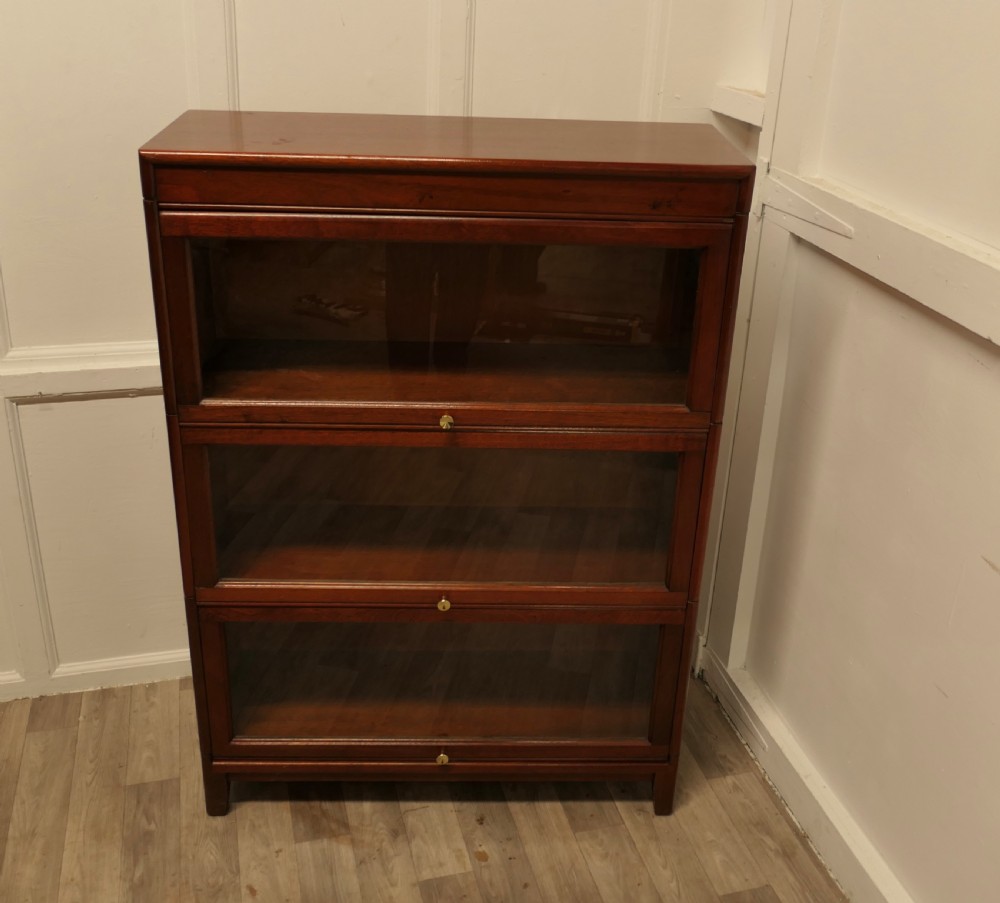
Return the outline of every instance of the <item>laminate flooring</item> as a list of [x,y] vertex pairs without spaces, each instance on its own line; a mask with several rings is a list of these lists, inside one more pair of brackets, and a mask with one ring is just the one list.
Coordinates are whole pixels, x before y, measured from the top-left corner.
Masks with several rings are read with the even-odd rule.
[[673,903],[830,903],[846,900],[786,815],[707,691],[696,682],[691,687],[674,816],[654,818],[648,783],[524,784],[235,784],[230,815],[211,819],[205,813],[190,679],[0,703],[0,902],[11,903],[329,903],[336,901],[511,901],[571,903],[633,901]]

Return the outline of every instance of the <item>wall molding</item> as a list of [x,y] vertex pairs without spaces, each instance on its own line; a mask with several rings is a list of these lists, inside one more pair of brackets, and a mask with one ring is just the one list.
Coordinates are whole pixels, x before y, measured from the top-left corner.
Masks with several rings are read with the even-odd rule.
[[723,707],[819,853],[852,900],[862,903],[915,903],[912,898],[844,805],[828,785],[752,676],[744,669],[728,669],[709,647],[702,654],[705,681],[718,697]]
[[159,652],[68,663],[59,666],[50,675],[27,677],[13,671],[0,673],[0,701],[21,698],[84,691],[99,687],[124,686],[183,678],[191,675],[189,652],[187,648]]
[[110,393],[124,396],[161,391],[162,385],[159,364],[158,346],[155,340],[144,341],[48,346],[21,346],[10,349],[0,360],[0,396],[24,402],[90,393]]
[[463,116],[472,116],[474,109],[474,86],[475,68],[477,0],[467,0],[464,65]]
[[[909,219],[867,196],[836,183],[772,168],[765,178],[761,196],[767,218],[807,242],[996,345],[1000,345],[1000,250],[974,240],[944,232],[932,224]],[[790,193],[851,227],[849,234],[785,209]]]
[[51,675],[56,679],[68,678],[97,673],[107,673],[140,669],[147,670],[151,667],[185,665],[190,670],[190,659],[188,647],[178,649],[65,663],[58,666]]
[[21,406],[112,398],[126,399],[162,393],[157,343],[153,341],[48,346],[22,346],[9,349],[0,360],[0,393],[9,439],[0,452],[0,491],[8,503],[0,530],[5,538],[0,620],[9,631],[16,670],[0,672],[0,698],[12,698],[86,689],[112,681],[122,684],[182,676],[187,668],[187,649],[87,662],[61,662],[32,495],[31,475],[21,434],[20,413]]
[[10,685],[17,685],[25,682],[25,678],[19,671],[13,670],[0,672],[0,697],[5,693],[2,687]]
[[225,50],[227,85],[227,94],[228,108],[232,111],[240,111],[240,81],[238,51],[237,9],[236,0],[223,0],[223,5],[225,28]]
[[58,649],[51,606],[49,597],[31,488],[30,477],[22,435],[18,405],[8,398],[5,403],[8,432],[11,447],[14,476],[21,509],[21,516],[30,568],[35,603],[48,672],[53,673],[59,664]]
[[665,51],[668,44],[671,20],[672,5],[665,0],[648,0],[647,5],[646,26],[637,116],[639,120],[657,121],[661,118],[662,104],[662,88],[664,79]]
[[756,91],[731,86],[717,85],[713,90],[710,104],[710,108],[713,112],[733,118],[752,126],[759,128],[763,125],[765,114],[766,103],[764,95]]

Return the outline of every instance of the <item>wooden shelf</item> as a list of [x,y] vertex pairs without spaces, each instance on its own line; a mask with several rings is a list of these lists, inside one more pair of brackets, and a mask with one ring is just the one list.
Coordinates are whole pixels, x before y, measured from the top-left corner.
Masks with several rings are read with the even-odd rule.
[[378,739],[646,739],[659,629],[655,626],[460,624],[298,624],[292,623],[226,623],[235,738]]
[[[466,346],[398,347],[399,361],[391,361],[392,349],[383,342],[265,341],[230,341],[204,366],[204,405],[214,405],[247,402],[304,403],[347,402],[395,404],[413,402],[437,403],[482,402],[525,404],[685,405],[687,377],[675,359],[658,346],[575,345],[474,342]],[[417,365],[406,362],[421,354],[434,354],[439,363]]]
[[460,582],[619,584],[665,584],[677,457],[668,453],[651,453],[491,449],[246,446],[216,446],[209,449],[210,472],[215,500],[219,576],[226,580],[456,583]]
[[220,577],[227,580],[319,582],[408,582],[442,584],[476,582],[517,583],[640,584],[663,586],[666,576],[668,530],[656,511],[624,512],[619,509],[585,510],[540,508],[506,509],[445,507],[357,506],[319,504],[272,506],[247,522],[219,552]]

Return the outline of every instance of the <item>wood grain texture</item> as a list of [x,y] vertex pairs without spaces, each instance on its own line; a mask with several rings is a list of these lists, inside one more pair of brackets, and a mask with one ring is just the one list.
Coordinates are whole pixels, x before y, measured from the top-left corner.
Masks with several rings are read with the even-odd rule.
[[784,903],[785,898],[779,897],[771,886],[765,885],[765,886],[747,891],[733,893],[725,895],[720,899],[720,903]]
[[601,896],[597,886],[594,882],[558,797],[551,785],[505,784],[504,789],[511,812],[544,899],[555,900],[573,900],[582,903],[601,900]]
[[36,903],[41,900],[49,901],[58,899],[59,883],[59,868],[63,855],[78,729],[72,728],[39,730],[25,735],[21,760],[8,830],[3,864],[0,868],[0,899],[7,903]]
[[201,757],[195,714],[192,681],[188,678],[179,682],[179,727],[180,832],[182,848],[180,872],[180,903],[240,903],[241,897],[237,821],[233,818],[212,818],[205,812]]
[[283,903],[299,903],[301,897],[292,821],[286,788],[282,785],[256,784],[244,787],[234,807],[238,832],[240,875],[243,903],[249,903],[274,900]]
[[693,682],[689,689],[686,717],[693,727],[686,735],[686,743],[706,778],[710,779],[754,770],[754,766],[739,737],[731,727],[720,707],[701,684]]
[[79,693],[63,694],[35,698],[31,702],[31,712],[27,728],[28,732],[47,730],[72,729],[76,727],[79,719],[83,694]]
[[693,756],[683,751],[680,759],[678,780],[679,796],[675,810],[676,819],[698,851],[698,858],[718,895],[732,893],[764,885],[766,882],[755,859],[750,853],[739,831],[712,791]]
[[507,900],[517,900],[526,903],[538,903],[542,899],[541,892],[502,788],[496,784],[461,784],[450,787],[453,806],[456,813],[482,899],[487,903],[500,903]]
[[20,769],[27,725],[29,720],[31,701],[27,699],[19,699],[0,704],[0,866],[4,862],[4,858]]
[[131,696],[129,687],[93,691],[83,694],[59,891],[59,903],[89,903],[94,900],[118,900],[121,883],[123,824],[125,809],[125,781]]
[[443,784],[414,785],[399,784],[397,791],[417,878],[421,883],[434,879],[471,872],[471,865],[459,823],[454,811],[447,786]]
[[132,785],[177,778],[179,771],[179,744],[178,727],[179,685],[174,681],[132,686],[128,762],[126,783]]
[[358,879],[352,836],[346,834],[338,837],[320,837],[294,844],[302,903],[365,903]]
[[336,838],[349,834],[350,829],[341,786],[335,783],[329,784],[305,782],[290,784],[288,788],[294,838],[296,843],[301,843]]
[[[179,682],[180,774],[161,781],[124,785],[131,704],[129,689],[84,693],[78,728],[26,732],[30,701],[0,705],[0,760],[12,800],[10,822],[0,839],[9,848],[0,875],[0,899],[14,903],[117,903],[124,900],[194,903],[259,903],[263,900],[320,902],[381,900],[469,900],[550,903],[589,898],[607,903],[647,899],[675,903],[843,903],[843,897],[766,787],[747,754],[729,763],[730,773],[708,780],[682,768],[676,817],[654,818],[647,782],[548,786],[478,783],[430,784],[294,784],[290,803],[281,784],[237,784],[232,816],[212,819],[204,814],[190,680]],[[746,881],[743,891],[717,892],[702,861],[723,865],[730,884]],[[561,648],[556,659],[569,666],[574,658]],[[701,719],[690,720],[687,735],[697,730]],[[418,873],[453,872],[418,880]],[[708,696],[693,704],[715,706]]]
[[659,903],[660,896],[648,871],[640,861],[632,839],[623,824],[609,827],[595,828],[577,833],[577,842],[587,862],[590,873],[598,888],[602,899],[606,901],[616,899],[634,901],[638,903]]
[[640,857],[664,903],[716,903],[718,896],[699,858],[699,850],[685,832],[676,818],[655,817],[645,792],[635,784],[615,782],[609,786],[617,808],[637,850]]
[[422,903],[482,903],[482,898],[474,875],[470,871],[458,874],[450,875],[421,881],[420,886],[421,899]]
[[377,785],[351,785],[344,794],[355,852],[358,881],[364,900],[415,901],[420,899],[419,887],[412,855],[407,840],[406,829],[395,792],[391,786]]
[[719,172],[746,178],[753,175],[753,166],[709,125],[636,122],[601,123],[578,120],[560,120],[335,114],[188,111],[142,147],[141,158],[157,162],[215,162],[243,164],[302,165],[324,158],[331,167],[372,167],[373,159],[392,164],[392,169],[439,169],[444,161],[453,169],[482,169],[488,160],[493,169],[516,170],[574,171],[598,165],[609,171],[660,173],[671,167],[680,172]]
[[179,779],[175,777],[169,779],[128,785],[125,790],[124,831],[120,900],[124,903],[146,903],[151,900],[176,903],[180,900],[181,862],[180,839],[180,794]]
[[836,891],[828,873],[816,861],[806,842],[779,810],[779,805],[756,770],[742,772],[712,779],[709,784],[739,832],[768,882],[783,903],[805,903],[828,896]]

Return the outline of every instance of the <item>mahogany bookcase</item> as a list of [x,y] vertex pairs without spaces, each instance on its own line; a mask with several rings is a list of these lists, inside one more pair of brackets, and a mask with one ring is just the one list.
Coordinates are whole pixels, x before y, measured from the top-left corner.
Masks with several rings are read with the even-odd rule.
[[565,780],[652,779],[655,811],[671,811],[739,272],[754,169],[707,125],[191,111],[139,150],[207,806],[224,815],[231,780],[292,779]]

